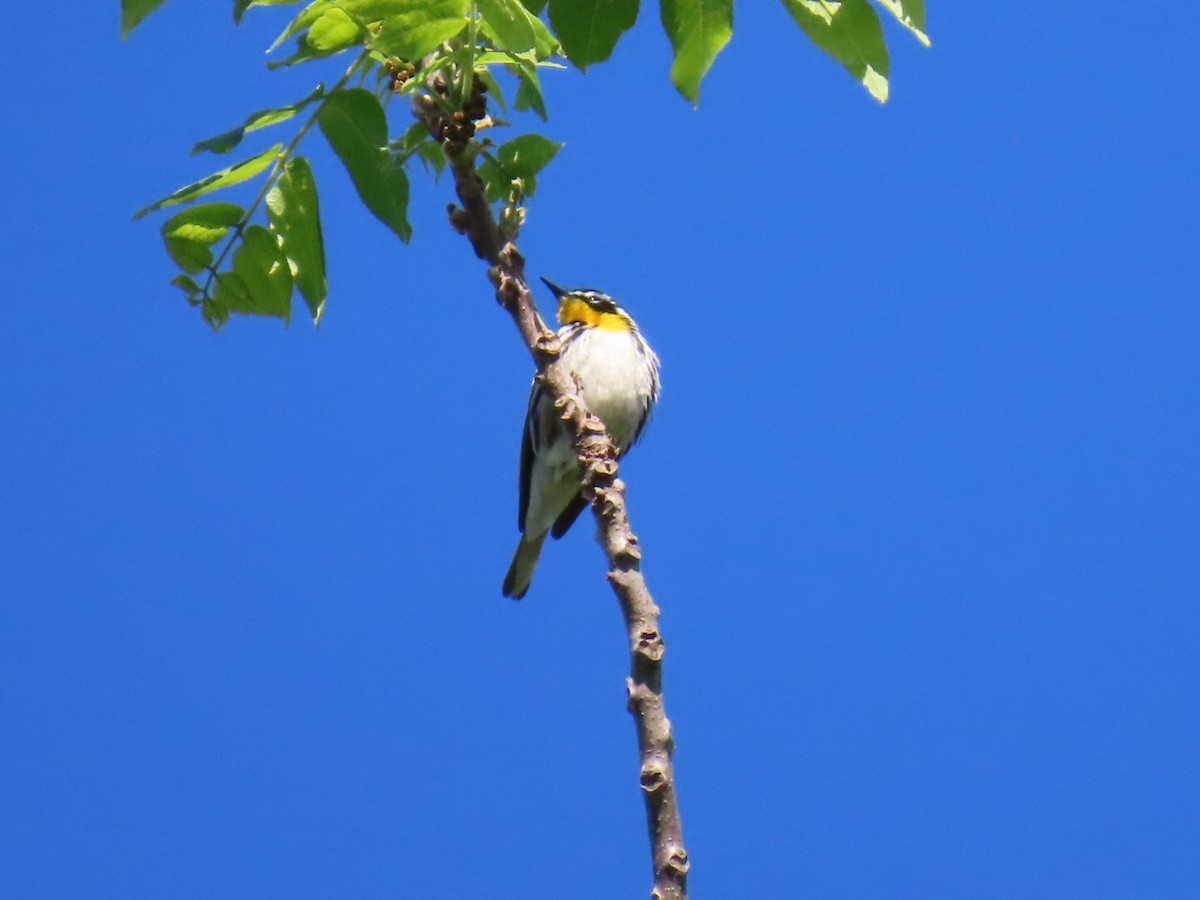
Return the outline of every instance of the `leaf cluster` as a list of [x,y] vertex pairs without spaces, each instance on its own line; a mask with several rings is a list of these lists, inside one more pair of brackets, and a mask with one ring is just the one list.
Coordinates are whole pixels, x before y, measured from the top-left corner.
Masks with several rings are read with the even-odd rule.
[[[365,207],[404,242],[412,237],[408,211],[410,169],[414,159],[437,176],[446,165],[447,152],[471,162],[489,203],[501,204],[496,220],[519,227],[521,205],[537,191],[539,174],[562,146],[533,132],[496,144],[489,130],[509,124],[486,108],[548,116],[540,73],[568,61],[581,69],[607,60],[638,17],[640,0],[312,0],[296,13],[271,46],[269,68],[290,67],[347,54],[351,61],[330,88],[320,84],[298,101],[251,113],[240,125],[196,143],[193,153],[228,154],[258,131],[291,123],[297,126],[291,136],[180,189],[139,211],[136,218],[175,205],[185,206],[160,227],[165,248],[181,272],[172,281],[215,328],[237,313],[290,318],[293,296],[298,292],[314,322],[320,321],[328,291],[317,185],[309,161],[296,151],[314,125],[340,160]],[[881,102],[888,96],[888,57],[878,14],[869,0],[780,0],[795,21],[817,46],[835,58]],[[673,48],[671,80],[687,100],[698,102],[701,81],[733,33],[733,0],[659,0],[660,19]],[[926,44],[924,0],[875,0]],[[437,111],[394,134],[386,111],[396,97]],[[122,35],[126,35],[165,0],[122,0]],[[259,194],[246,206],[207,198],[211,192],[261,178]],[[233,0],[233,18],[239,24],[251,7],[298,6],[301,0]]]

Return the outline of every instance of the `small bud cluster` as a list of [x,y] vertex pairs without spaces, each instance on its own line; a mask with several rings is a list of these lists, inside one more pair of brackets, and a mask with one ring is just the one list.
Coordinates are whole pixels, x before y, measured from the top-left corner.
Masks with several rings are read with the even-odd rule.
[[466,143],[475,135],[475,123],[469,119],[463,111],[457,109],[448,121],[443,120],[441,132],[438,136],[443,142],[465,148]]
[[473,79],[470,97],[464,102],[463,109],[455,111],[449,119],[441,122],[435,134],[438,139],[448,145],[447,150],[452,153],[464,151],[467,143],[474,137],[476,130],[476,122],[487,115],[486,86],[480,79]]
[[385,68],[388,74],[390,89],[397,94],[402,92],[406,83],[416,74],[417,68],[413,63],[403,60],[388,59],[385,63]]
[[464,105],[463,111],[469,118],[476,121],[485,117],[487,113],[486,93],[488,89],[485,82],[477,77],[473,79],[471,95]]

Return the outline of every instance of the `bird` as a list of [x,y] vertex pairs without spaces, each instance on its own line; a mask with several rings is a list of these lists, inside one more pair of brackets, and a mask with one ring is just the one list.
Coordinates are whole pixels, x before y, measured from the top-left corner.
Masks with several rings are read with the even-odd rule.
[[[659,360],[628,313],[609,296],[595,289],[565,290],[543,276],[542,280],[558,300],[560,359],[576,377],[586,408],[602,420],[620,458],[641,438],[660,393]],[[589,502],[583,494],[578,459],[552,398],[535,377],[526,411],[520,455],[518,525],[522,534],[502,586],[503,596],[520,599],[527,594],[547,533],[557,539],[565,534]]]

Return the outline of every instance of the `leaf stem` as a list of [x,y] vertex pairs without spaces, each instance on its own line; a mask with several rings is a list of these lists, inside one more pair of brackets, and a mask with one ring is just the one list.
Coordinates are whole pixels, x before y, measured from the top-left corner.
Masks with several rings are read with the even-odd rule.
[[316,122],[326,99],[344,87],[370,56],[370,51],[364,50],[355,59],[329,90],[323,93],[316,108],[276,158],[258,193],[237,222],[232,226],[230,235],[218,255],[207,269],[208,273],[203,287],[202,302],[211,300],[210,290],[218,277],[218,270],[243,233],[245,228],[281,175],[287,162]]

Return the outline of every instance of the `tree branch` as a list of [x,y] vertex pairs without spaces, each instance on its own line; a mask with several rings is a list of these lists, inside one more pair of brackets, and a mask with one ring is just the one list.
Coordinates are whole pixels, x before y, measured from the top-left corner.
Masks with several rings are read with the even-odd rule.
[[609,568],[607,577],[620,604],[629,639],[632,672],[627,680],[628,707],[635,721],[641,763],[640,780],[645,802],[654,874],[653,900],[685,900],[689,860],[683,841],[672,764],[674,742],[663,699],[662,664],[665,647],[658,625],[659,610],[650,594],[640,567],[641,552],[627,517],[624,483],[619,479],[616,449],[602,422],[585,407],[575,375],[562,364],[559,340],[538,313],[525,272],[525,261],[514,242],[502,233],[475,169],[474,121],[485,115],[482,91],[477,90],[471,101],[470,119],[460,112],[448,119],[432,97],[417,97],[416,113],[441,143],[451,169],[460,206],[450,205],[451,226],[468,237],[477,256],[489,264],[488,276],[494,286],[498,302],[511,315],[536,364],[538,378],[554,400],[579,460],[583,487],[590,501]]

